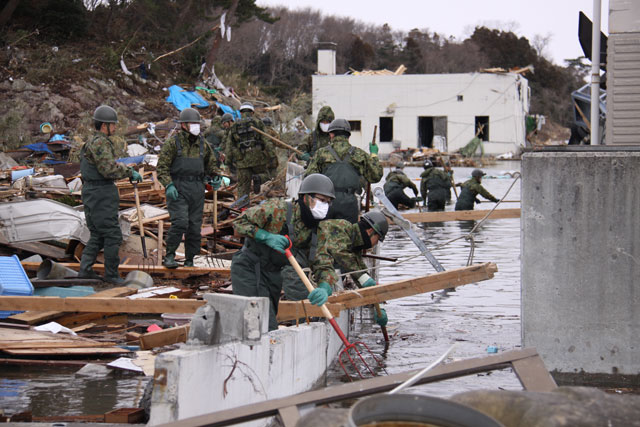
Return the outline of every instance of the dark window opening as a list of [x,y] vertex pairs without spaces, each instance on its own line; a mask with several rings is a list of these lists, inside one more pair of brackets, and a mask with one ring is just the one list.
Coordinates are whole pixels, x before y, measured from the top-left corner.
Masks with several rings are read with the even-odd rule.
[[380,117],[379,121],[380,133],[380,142],[389,142],[393,140],[393,117]]
[[418,117],[418,147],[436,148],[443,151],[446,151],[447,139],[447,116],[440,116],[430,117]]
[[463,95],[457,95],[457,100],[458,102],[462,102],[463,100]]
[[483,141],[489,141],[489,116],[475,116],[475,135]]
[[361,121],[350,120],[349,122],[351,129],[352,132],[361,131]]

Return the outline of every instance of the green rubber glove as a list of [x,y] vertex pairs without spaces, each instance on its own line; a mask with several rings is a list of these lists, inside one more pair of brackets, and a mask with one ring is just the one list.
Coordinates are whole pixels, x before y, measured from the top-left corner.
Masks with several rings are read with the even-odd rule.
[[143,177],[135,170],[132,167],[131,169],[132,174],[131,179],[131,181],[143,182]]
[[375,280],[372,278],[370,278],[366,280],[362,286],[363,288],[372,287],[370,286],[375,286],[376,284]]
[[208,183],[211,185],[214,191],[218,190],[222,185],[223,180],[222,177],[223,176],[217,176],[209,180]]
[[284,236],[277,234],[270,233],[260,228],[256,233],[254,238],[257,242],[262,243],[279,252],[284,254],[285,249],[289,248],[289,240]]
[[308,298],[311,304],[314,305],[321,306],[327,302],[328,298],[332,293],[332,289],[330,285],[326,282],[321,282],[316,289],[309,293]]
[[178,199],[179,195],[177,190],[172,182],[167,185],[166,190],[166,198],[169,200],[174,201]]
[[375,155],[377,156],[378,154],[379,149],[378,145],[371,143],[370,142],[369,147],[370,154]]
[[388,318],[385,310],[381,308],[381,312],[382,316],[378,318],[377,312],[378,311],[374,310],[374,320],[378,325],[382,327],[386,326],[388,322]]
[[311,157],[309,153],[303,153],[299,158],[304,161],[309,161]]

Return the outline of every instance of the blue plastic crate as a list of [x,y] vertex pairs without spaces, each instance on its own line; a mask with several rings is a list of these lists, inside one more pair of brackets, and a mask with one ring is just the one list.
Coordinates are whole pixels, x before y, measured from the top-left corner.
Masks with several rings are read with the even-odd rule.
[[[26,296],[33,295],[34,289],[22,266],[18,257],[14,255],[10,257],[0,257],[0,295],[5,296]],[[0,311],[0,318],[5,318],[12,315],[23,311]]]

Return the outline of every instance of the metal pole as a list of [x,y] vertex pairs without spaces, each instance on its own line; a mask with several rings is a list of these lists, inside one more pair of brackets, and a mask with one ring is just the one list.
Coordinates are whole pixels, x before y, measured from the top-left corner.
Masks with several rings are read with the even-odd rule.
[[592,57],[591,92],[591,112],[590,116],[591,126],[591,145],[600,145],[600,140],[599,134],[600,132],[600,111],[599,107],[600,85],[600,39],[601,17],[601,0],[593,0],[593,17],[592,40]]

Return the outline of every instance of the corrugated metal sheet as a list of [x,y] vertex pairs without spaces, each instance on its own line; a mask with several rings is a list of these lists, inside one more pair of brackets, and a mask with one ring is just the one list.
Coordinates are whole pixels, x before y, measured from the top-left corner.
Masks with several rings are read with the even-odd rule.
[[623,33],[621,34],[610,34],[608,44],[608,75],[607,90],[608,94],[606,144],[640,145],[640,33]]

